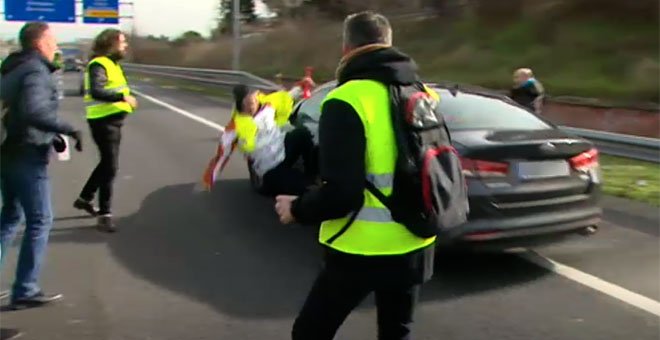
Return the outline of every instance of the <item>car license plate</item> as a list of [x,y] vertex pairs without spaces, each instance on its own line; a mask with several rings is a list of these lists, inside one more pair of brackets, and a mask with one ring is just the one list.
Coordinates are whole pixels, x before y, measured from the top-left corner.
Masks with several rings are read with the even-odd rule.
[[519,178],[523,180],[544,179],[548,178],[565,177],[570,175],[570,170],[568,162],[561,160],[551,161],[523,162],[518,163],[518,169],[517,173]]

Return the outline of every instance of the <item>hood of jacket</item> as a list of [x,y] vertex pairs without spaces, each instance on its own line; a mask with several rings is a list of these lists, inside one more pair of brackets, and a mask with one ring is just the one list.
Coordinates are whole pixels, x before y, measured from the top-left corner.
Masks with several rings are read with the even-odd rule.
[[49,62],[35,50],[25,50],[12,53],[3,61],[0,67],[0,75],[5,75],[17,68],[21,65],[25,63],[36,59],[44,63],[48,67],[51,72],[54,72],[57,68],[53,63]]
[[385,45],[368,45],[355,50],[344,57],[340,63],[336,74],[339,85],[351,80],[362,79],[369,79],[378,81],[383,83],[397,85],[409,85],[418,82],[419,78],[417,74],[418,67],[412,58],[393,47]]

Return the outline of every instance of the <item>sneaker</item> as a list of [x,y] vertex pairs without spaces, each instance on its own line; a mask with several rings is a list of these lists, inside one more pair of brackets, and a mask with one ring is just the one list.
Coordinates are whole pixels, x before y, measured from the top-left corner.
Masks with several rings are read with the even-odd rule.
[[0,328],[0,340],[11,340],[19,338],[23,334],[20,330],[16,329],[8,328]]
[[74,202],[73,207],[80,210],[83,210],[92,216],[96,217],[98,213],[98,209],[96,207],[95,208],[91,202],[81,199],[83,198],[79,198]]
[[64,296],[61,294],[57,294],[47,295],[41,292],[29,297],[16,299],[11,302],[10,307],[13,310],[21,310],[31,308],[41,307],[55,302],[61,300]]
[[110,214],[106,214],[98,217],[98,221],[97,228],[98,230],[104,232],[113,233],[117,231],[116,227]]

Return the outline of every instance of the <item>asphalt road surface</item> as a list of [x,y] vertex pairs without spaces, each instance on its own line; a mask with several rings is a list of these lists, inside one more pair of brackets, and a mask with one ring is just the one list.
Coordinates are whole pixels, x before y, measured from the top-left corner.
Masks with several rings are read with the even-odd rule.
[[[140,97],[140,110],[125,123],[119,174],[116,186],[115,213],[120,233],[103,235],[93,228],[94,221],[70,207],[97,160],[96,150],[87,133],[85,150],[67,162],[53,162],[51,169],[56,220],[42,281],[45,290],[65,294],[63,302],[45,308],[0,314],[2,325],[22,328],[26,340],[90,339],[101,340],[285,339],[320,265],[320,250],[315,241],[315,229],[280,225],[272,208],[273,201],[251,192],[242,156],[235,155],[213,193],[200,192],[197,186],[203,170],[216,145],[218,133],[211,122],[222,125],[229,119],[228,104],[196,94],[143,82],[134,86],[149,98]],[[440,256],[434,280],[424,287],[416,319],[415,339],[607,340],[657,340],[660,335],[660,276],[657,209],[628,201],[608,198],[603,203],[607,211],[599,233],[591,237],[577,237],[566,242],[520,254],[507,253]],[[376,339],[375,312],[370,298],[350,316],[338,334],[337,339]],[[62,103],[61,115],[86,130],[81,97],[69,96]],[[10,286],[17,252],[11,252],[0,284],[6,289]],[[67,75],[69,88],[75,88],[74,75]]]

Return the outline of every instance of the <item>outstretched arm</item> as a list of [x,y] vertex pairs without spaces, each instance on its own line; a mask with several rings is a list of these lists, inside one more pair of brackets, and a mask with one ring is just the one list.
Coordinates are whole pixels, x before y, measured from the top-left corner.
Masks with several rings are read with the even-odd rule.
[[216,154],[213,156],[205,170],[202,181],[206,190],[210,190],[213,185],[228,162],[236,146],[236,135],[234,127],[233,119],[221,134],[219,143],[216,150]]

